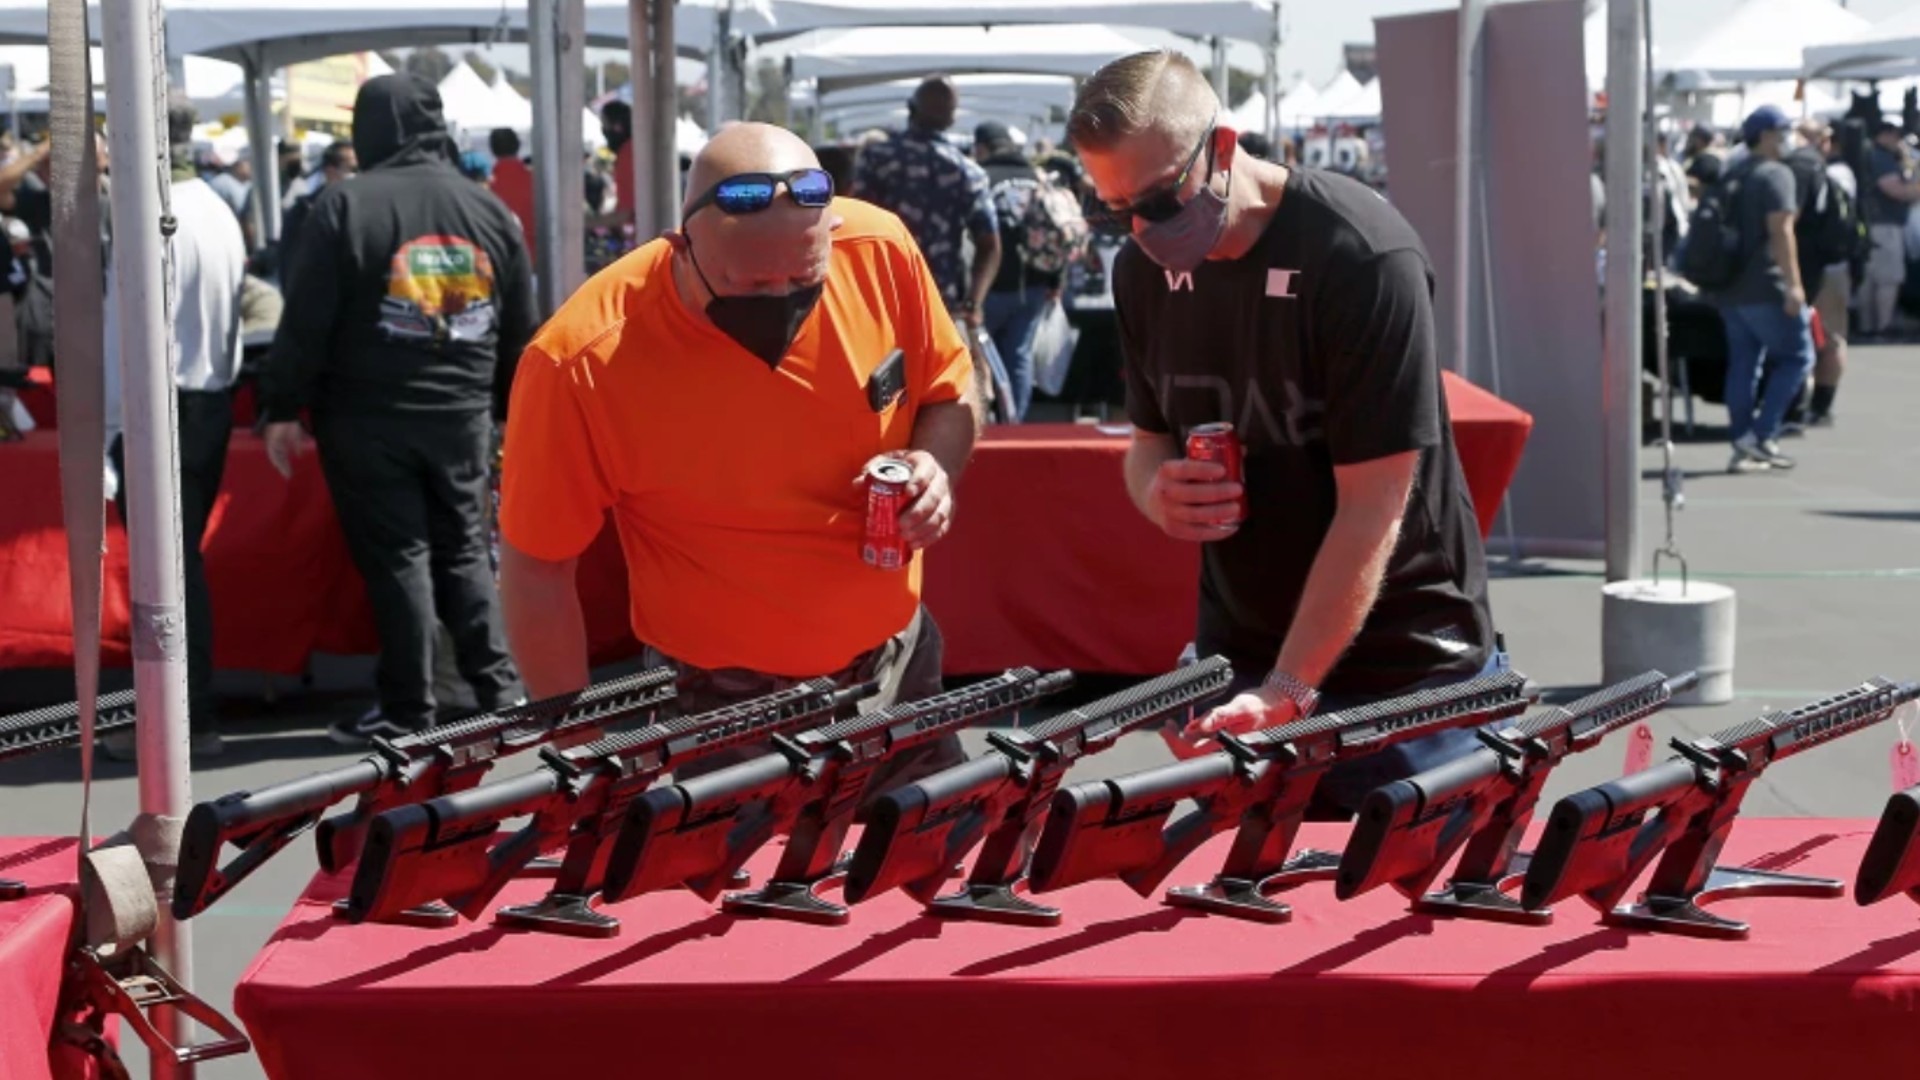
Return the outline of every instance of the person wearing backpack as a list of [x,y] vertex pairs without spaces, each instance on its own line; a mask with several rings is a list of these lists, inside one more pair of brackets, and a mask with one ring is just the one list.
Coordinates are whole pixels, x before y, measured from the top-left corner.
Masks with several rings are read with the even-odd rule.
[[1803,120],[1797,130],[1801,143],[1785,160],[1794,175],[1800,208],[1796,228],[1801,276],[1825,336],[1817,348],[1813,390],[1806,407],[1805,423],[1822,427],[1831,422],[1831,407],[1845,362],[1853,262],[1865,260],[1871,245],[1857,199],[1857,184],[1851,167],[1836,155],[1832,131],[1822,120]]
[[1006,124],[988,119],[975,127],[974,157],[987,175],[1001,238],[1001,261],[985,299],[983,324],[1006,366],[1013,400],[1011,412],[1016,422],[1024,418],[1031,400],[1035,372],[1034,341],[1043,315],[1060,300],[1066,267],[1086,249],[1087,227],[1074,194],[1057,186],[1019,151]]
[[[1728,365],[1725,391],[1732,451],[1730,473],[1792,468],[1795,461],[1781,452],[1777,442],[1788,409],[1815,363],[1808,298],[1801,272],[1795,225],[1799,207],[1793,173],[1783,161],[1791,122],[1777,106],[1761,106],[1741,126],[1749,154],[1730,167],[1714,191],[1703,198],[1690,232],[1706,227],[1720,244],[1703,244],[1703,236],[1691,234],[1683,268],[1697,273],[1708,264],[1700,249],[1731,244],[1731,274],[1690,275],[1719,308],[1727,333]],[[1761,380],[1763,355],[1773,360]]]

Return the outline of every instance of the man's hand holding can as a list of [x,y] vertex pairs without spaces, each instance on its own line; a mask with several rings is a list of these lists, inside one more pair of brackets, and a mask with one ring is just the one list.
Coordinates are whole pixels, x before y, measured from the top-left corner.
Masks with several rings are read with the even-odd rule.
[[1175,457],[1160,464],[1147,493],[1147,514],[1162,530],[1174,539],[1197,542],[1215,541],[1233,535],[1242,519],[1243,485],[1228,479],[1227,467],[1219,463]]
[[882,569],[902,569],[911,551],[927,548],[947,534],[953,517],[953,500],[949,478],[937,459],[927,451],[913,450],[902,453],[881,455],[868,462],[858,482],[867,495],[867,518],[862,553],[866,562]]

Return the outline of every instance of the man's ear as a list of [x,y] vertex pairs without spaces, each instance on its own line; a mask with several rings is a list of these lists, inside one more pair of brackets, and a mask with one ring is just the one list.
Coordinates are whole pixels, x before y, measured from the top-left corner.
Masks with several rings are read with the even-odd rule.
[[1224,171],[1231,168],[1238,149],[1238,132],[1223,124],[1216,127],[1213,136],[1214,144],[1213,149],[1215,171]]

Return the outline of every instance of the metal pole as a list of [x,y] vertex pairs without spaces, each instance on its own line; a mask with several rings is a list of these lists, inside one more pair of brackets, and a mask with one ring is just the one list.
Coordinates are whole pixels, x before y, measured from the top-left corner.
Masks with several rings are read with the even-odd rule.
[[631,175],[616,178],[616,182],[632,187],[636,238],[656,235],[659,231],[654,218],[654,201],[651,193],[654,170],[651,158],[654,146],[650,133],[655,83],[652,74],[654,25],[650,10],[651,4],[668,0],[629,0],[631,118],[630,145]]
[[1285,160],[1280,147],[1280,67],[1279,56],[1281,41],[1280,18],[1280,5],[1276,2],[1273,6],[1273,21],[1267,49],[1263,83],[1266,95],[1266,110],[1264,120],[1267,136],[1280,160]]
[[1484,18],[1484,0],[1462,0],[1458,21],[1456,104],[1456,142],[1454,208],[1454,285],[1452,367],[1456,374],[1469,377],[1473,299],[1481,280],[1474,275],[1473,185],[1476,150],[1480,39]]
[[1603,468],[1606,545],[1605,569],[1608,582],[1634,578],[1640,546],[1638,511],[1639,449],[1641,431],[1640,354],[1642,336],[1641,255],[1643,196],[1641,181],[1644,158],[1644,27],[1640,0],[1609,0],[1607,111],[1605,132],[1606,200],[1605,344],[1602,404],[1605,430]]
[[[112,293],[120,328],[132,613],[131,634],[138,717],[137,740],[140,816],[154,821],[163,833],[176,832],[191,804],[181,511],[179,504],[173,344],[167,300],[171,268],[170,160],[163,131],[166,88],[159,35],[163,21],[157,0],[102,0],[102,49],[110,84],[108,116],[112,158],[118,164],[111,189],[114,238]],[[162,909],[152,944],[156,958],[186,986],[193,986],[191,925],[174,921],[161,896]],[[170,1009],[160,1020],[163,1033],[178,1046],[188,1027],[184,1017]],[[155,1057],[152,1074],[159,1080],[191,1077],[192,1070]]]
[[279,163],[274,147],[271,89],[271,74],[260,56],[250,55],[242,61],[246,97],[245,108],[249,147],[253,168],[255,234],[261,244],[280,240],[282,221]]
[[677,86],[675,76],[676,42],[674,20],[675,0],[656,0],[654,10],[655,26],[652,41],[654,52],[654,111],[651,133],[655,145],[651,160],[654,168],[653,185],[655,213],[653,230],[636,234],[636,240],[644,241],[675,225],[679,216],[679,176],[676,133],[677,125]]
[[709,132],[717,131],[721,123],[728,115],[727,94],[731,80],[729,74],[729,45],[731,14],[731,0],[714,10],[712,31],[707,60],[706,83],[707,92],[706,125]]
[[563,115],[558,107],[559,89],[556,0],[528,0],[528,41],[532,83],[532,109],[536,120],[530,133],[533,160],[535,257],[533,270],[537,285],[536,301],[543,316],[557,310],[563,298],[555,273],[557,245],[562,228],[563,154],[557,122]]
[[1229,105],[1229,85],[1227,51],[1225,40],[1217,35],[1211,38],[1211,73],[1213,88],[1218,99],[1223,108]]

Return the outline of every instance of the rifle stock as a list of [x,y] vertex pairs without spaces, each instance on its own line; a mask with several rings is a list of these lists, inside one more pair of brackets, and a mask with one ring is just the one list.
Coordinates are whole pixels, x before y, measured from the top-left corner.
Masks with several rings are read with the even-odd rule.
[[[1261,885],[1287,870],[1293,841],[1320,779],[1333,764],[1436,731],[1511,716],[1525,707],[1523,676],[1501,673],[1305,719],[1238,738],[1223,735],[1220,753],[1093,784],[1078,785],[1059,798],[1041,836],[1030,873],[1033,890],[1039,894],[1103,877],[1117,877],[1144,896],[1159,888],[1192,852],[1229,827],[1239,829],[1220,879],[1246,883],[1239,891],[1256,895]],[[1168,827],[1173,808],[1185,798],[1199,806]],[[1231,914],[1245,914],[1242,903],[1217,908]],[[1177,890],[1170,899],[1181,903],[1188,890]]]
[[1464,848],[1449,897],[1426,897],[1424,902],[1452,913],[1498,917],[1490,908],[1506,913],[1512,902],[1496,899],[1550,772],[1570,754],[1597,744],[1607,733],[1656,713],[1698,678],[1692,671],[1670,678],[1655,670],[1597,691],[1567,705],[1532,712],[1503,730],[1479,732],[1485,748],[1414,776],[1384,785],[1367,796],[1340,862],[1335,895],[1345,901],[1388,883],[1421,907],[1426,892],[1452,858]]
[[[1603,913],[1603,922],[1724,939],[1745,937],[1747,925],[1705,913],[1702,906],[1720,895],[1840,895],[1841,883],[1745,868],[1723,869],[1715,865],[1747,791],[1770,764],[1888,719],[1899,706],[1920,697],[1920,684],[1873,679],[1843,693],[1782,714],[1764,716],[1693,742],[1673,741],[1681,756],[1660,766],[1566,797],[1554,808],[1522,889],[1522,904],[1534,909],[1576,893]],[[1655,865],[1643,902],[1628,908],[1616,907],[1648,864]]]
[[[941,915],[1036,925],[1056,925],[1060,913],[1012,895],[1028,869],[1029,858],[1063,776],[1076,760],[1109,747],[1124,733],[1185,714],[1225,693],[1233,674],[1224,658],[1210,657],[1023,730],[990,735],[987,755],[887,793],[877,800],[849,866],[845,894],[854,904],[899,886]],[[960,894],[936,897],[949,872],[976,844],[983,847]]]
[[[875,691],[874,682],[839,691],[829,679],[815,679],[755,700],[614,735],[564,752],[543,750],[544,768],[512,780],[487,784],[430,800],[411,814],[407,806],[376,816],[369,834],[368,854],[360,861],[346,915],[356,921],[392,921],[409,908],[442,899],[467,918],[476,920],[513,878],[541,853],[564,847],[558,880],[546,903],[564,904],[570,913],[558,920],[507,908],[500,918],[531,928],[599,936],[616,931],[618,921],[588,910],[588,898],[600,888],[614,831],[627,806],[661,774],[686,763],[811,723]],[[502,839],[500,829],[507,819],[531,815],[532,823]]]
[[[604,897],[611,901],[682,884],[708,900],[716,899],[750,857],[776,835],[788,835],[786,850],[765,893],[799,894],[829,878],[857,807],[879,767],[896,756],[963,728],[1007,714],[1072,684],[1072,673],[1019,668],[962,689],[860,715],[776,743],[775,752],[686,781],[651,791],[631,805],[607,867]],[[748,914],[843,915],[845,910],[814,898],[773,903],[771,895],[744,894]]]
[[1920,836],[1920,787],[1913,787],[1890,796],[1864,855],[1857,875],[1854,893],[1858,905],[1867,906],[1902,892],[1920,903],[1920,843],[1915,842]]
[[[360,857],[373,816],[385,810],[472,788],[480,782],[497,758],[547,745],[568,745],[599,736],[610,723],[651,718],[676,696],[671,668],[658,668],[590,686],[584,690],[454,722],[391,741],[377,740],[375,752],[355,763],[251,791],[238,791],[194,806],[184,828],[172,911],[176,918],[189,919],[214,903],[300,835],[314,828],[320,864],[327,872],[340,872]],[[351,811],[325,818],[328,808],[354,795],[359,797]],[[217,861],[228,843],[239,849],[224,867]]]

